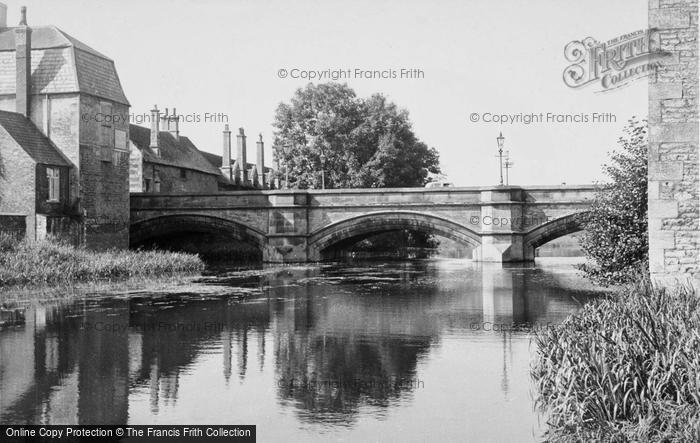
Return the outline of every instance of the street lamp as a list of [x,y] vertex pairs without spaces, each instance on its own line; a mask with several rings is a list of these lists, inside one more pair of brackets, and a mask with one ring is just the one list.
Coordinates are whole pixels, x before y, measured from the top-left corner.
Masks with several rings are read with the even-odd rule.
[[505,155],[505,159],[504,166],[506,175],[505,180],[506,186],[510,185],[509,184],[509,169],[510,169],[514,166],[514,162],[511,161],[509,155],[509,151],[506,151]]
[[503,151],[504,137],[502,136],[502,132],[500,132],[498,137],[497,138],[496,137],[499,150],[498,149],[499,157],[499,162],[500,180],[500,184],[502,187],[503,183]]

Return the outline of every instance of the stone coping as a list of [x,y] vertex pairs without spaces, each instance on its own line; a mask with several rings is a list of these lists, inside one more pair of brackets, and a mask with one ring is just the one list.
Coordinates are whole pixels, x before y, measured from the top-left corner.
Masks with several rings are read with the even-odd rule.
[[276,190],[251,190],[211,192],[203,193],[180,193],[176,194],[154,193],[131,193],[131,197],[164,197],[175,196],[179,197],[196,196],[225,196],[248,195],[287,195],[310,194],[314,195],[361,194],[413,193],[435,193],[496,191],[503,192],[523,190],[528,191],[591,191],[597,188],[593,183],[583,185],[544,185],[522,186],[494,186],[429,188],[421,187],[399,188],[367,188],[333,189],[322,190],[314,189],[298,190],[294,189]]

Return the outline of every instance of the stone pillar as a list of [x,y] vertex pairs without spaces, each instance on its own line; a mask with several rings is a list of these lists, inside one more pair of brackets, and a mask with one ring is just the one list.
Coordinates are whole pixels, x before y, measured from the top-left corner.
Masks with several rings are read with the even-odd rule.
[[231,155],[231,132],[228,124],[226,124],[223,133],[223,140],[222,163],[221,170],[222,174],[230,180],[232,180]]
[[697,100],[698,82],[698,0],[676,0],[670,3],[662,0],[649,0],[649,28],[657,28],[659,49],[671,53],[661,61],[663,65],[649,80],[649,184],[648,188],[649,256],[650,273],[655,281],[662,286],[671,286],[678,282],[692,281],[696,288],[700,287],[700,257],[698,155],[698,104]]
[[308,249],[308,195],[304,193],[284,193],[270,196],[271,207],[268,213],[268,229],[267,242],[263,250],[263,262],[283,263],[306,262],[310,260],[318,260],[318,257],[310,257]]
[[236,163],[240,169],[241,173],[241,185],[248,185],[249,178],[247,169],[246,146],[246,137],[244,133],[244,128],[239,128],[239,132],[237,136],[237,148]]
[[259,139],[256,144],[256,155],[257,153],[256,163],[258,178],[260,185],[262,189],[267,189],[267,183],[265,174],[264,159],[264,143],[262,139],[262,134],[259,134]]
[[517,262],[525,260],[523,237],[520,226],[512,226],[511,222],[522,217],[522,207],[518,204],[512,204],[522,202],[522,190],[509,188],[487,190],[481,192],[481,211],[479,216],[481,232],[481,246],[476,248],[473,253],[473,259],[477,261],[494,262]]

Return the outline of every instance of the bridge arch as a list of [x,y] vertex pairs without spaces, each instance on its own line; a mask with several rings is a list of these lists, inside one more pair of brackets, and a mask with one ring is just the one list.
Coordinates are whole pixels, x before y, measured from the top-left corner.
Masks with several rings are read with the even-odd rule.
[[479,235],[464,225],[434,215],[411,211],[376,211],[338,221],[324,227],[312,233],[309,237],[308,246],[310,258],[316,260],[322,258],[323,251],[336,244],[376,233],[405,229],[439,235],[475,248],[481,246],[481,239]]
[[552,220],[536,227],[525,234],[523,239],[524,255],[526,260],[534,260],[535,254],[535,249],[547,243],[560,237],[580,231],[584,229],[584,224],[589,213],[588,211],[575,213]]
[[247,244],[263,251],[266,239],[265,234],[257,230],[240,223],[230,220],[212,216],[199,214],[170,214],[146,219],[132,223],[130,227],[130,246],[138,246],[148,240],[181,233],[202,233],[223,235]]

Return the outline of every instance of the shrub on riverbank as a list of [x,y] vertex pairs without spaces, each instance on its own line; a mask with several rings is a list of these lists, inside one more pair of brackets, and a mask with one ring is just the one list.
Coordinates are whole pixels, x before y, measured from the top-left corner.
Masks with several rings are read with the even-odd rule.
[[536,385],[538,406],[547,414],[549,427],[547,439],[555,441],[700,441],[700,297],[691,290],[682,288],[672,292],[654,289],[646,279],[613,295],[591,303],[556,327],[539,332],[536,338],[537,349],[532,375]]
[[192,273],[201,271],[204,266],[198,256],[189,254],[155,251],[112,250],[103,252],[97,252],[53,241],[28,242],[0,234],[0,286],[31,284],[52,284],[98,280],[122,279],[137,276],[153,276],[180,273]]

